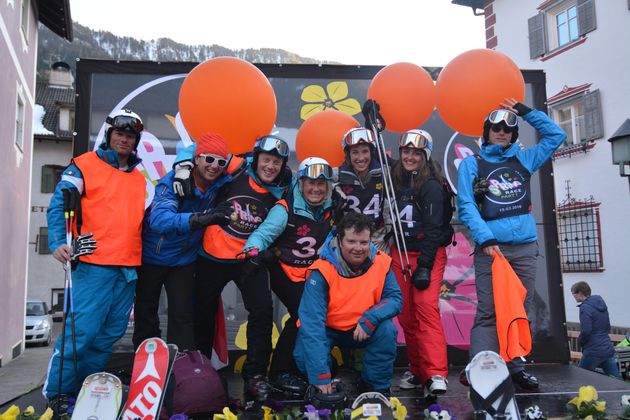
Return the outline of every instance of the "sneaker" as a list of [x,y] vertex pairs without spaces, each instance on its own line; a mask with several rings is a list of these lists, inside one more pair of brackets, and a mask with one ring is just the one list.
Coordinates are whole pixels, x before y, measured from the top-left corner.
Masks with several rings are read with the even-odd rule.
[[76,400],[72,395],[68,394],[59,394],[52,397],[48,400],[48,406],[53,412],[53,420],[62,419],[69,419],[72,414]]
[[463,368],[459,375],[459,382],[464,386],[469,387],[470,385],[470,384],[467,377],[465,368],[464,370]]
[[265,401],[272,390],[272,388],[263,375],[256,375],[252,377],[245,380],[244,388],[244,392],[246,396],[250,397],[258,401]]
[[303,397],[309,384],[305,380],[298,376],[288,372],[280,373],[274,382],[275,386],[282,391],[290,394]]
[[443,377],[439,375],[433,375],[430,379],[425,382],[425,386],[429,393],[433,395],[440,395],[446,393],[447,389],[448,381]]
[[515,373],[511,375],[512,380],[521,390],[528,391],[536,391],[539,387],[539,383],[536,377],[528,373],[524,370]]
[[410,371],[405,371],[399,382],[399,387],[404,390],[415,389],[422,387],[421,380]]

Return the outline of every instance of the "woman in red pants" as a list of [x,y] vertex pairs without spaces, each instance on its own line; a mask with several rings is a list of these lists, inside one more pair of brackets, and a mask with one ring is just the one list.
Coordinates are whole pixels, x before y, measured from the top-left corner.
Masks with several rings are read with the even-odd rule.
[[442,327],[439,309],[439,294],[446,263],[446,246],[451,242],[453,231],[450,222],[452,208],[449,204],[450,196],[445,190],[445,180],[441,168],[431,157],[433,142],[430,134],[423,130],[411,130],[401,136],[399,144],[400,159],[393,165],[392,176],[407,254],[394,248],[391,253],[393,260],[392,266],[403,295],[403,309],[399,319],[405,335],[411,372],[406,372],[400,383],[402,390],[425,387],[430,394],[442,394],[446,392],[448,370],[445,335]]

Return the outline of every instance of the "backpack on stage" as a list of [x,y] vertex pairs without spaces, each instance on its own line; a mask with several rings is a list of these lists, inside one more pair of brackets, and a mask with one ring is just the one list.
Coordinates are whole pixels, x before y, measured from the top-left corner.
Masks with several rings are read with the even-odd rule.
[[221,413],[228,403],[227,393],[221,377],[212,366],[210,360],[198,351],[179,352],[175,360],[160,417],[162,419],[166,419],[175,414],[198,415],[216,413]]

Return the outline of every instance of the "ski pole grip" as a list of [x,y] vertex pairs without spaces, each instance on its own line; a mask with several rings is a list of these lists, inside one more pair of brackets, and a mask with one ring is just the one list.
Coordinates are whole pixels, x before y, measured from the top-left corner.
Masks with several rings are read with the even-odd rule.
[[73,211],[76,209],[78,202],[77,192],[67,188],[62,188],[62,192],[64,211],[67,212]]

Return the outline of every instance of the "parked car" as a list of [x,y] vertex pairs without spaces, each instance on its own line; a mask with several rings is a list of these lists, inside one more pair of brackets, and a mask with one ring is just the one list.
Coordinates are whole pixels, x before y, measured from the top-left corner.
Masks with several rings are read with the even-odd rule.
[[48,346],[52,340],[52,325],[53,321],[47,303],[42,301],[27,301],[26,306],[26,316],[25,339],[26,344],[39,344],[43,346]]

